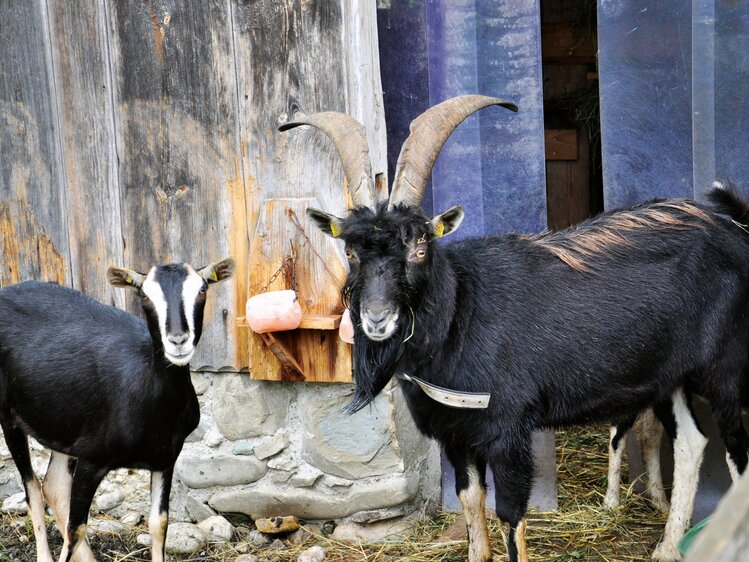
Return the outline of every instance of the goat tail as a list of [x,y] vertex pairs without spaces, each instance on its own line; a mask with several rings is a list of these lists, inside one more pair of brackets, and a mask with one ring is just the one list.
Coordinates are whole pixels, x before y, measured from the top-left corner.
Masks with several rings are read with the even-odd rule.
[[712,205],[715,212],[726,215],[743,226],[749,225],[749,202],[740,195],[737,186],[732,182],[728,180],[723,181],[715,181],[706,194],[707,199]]

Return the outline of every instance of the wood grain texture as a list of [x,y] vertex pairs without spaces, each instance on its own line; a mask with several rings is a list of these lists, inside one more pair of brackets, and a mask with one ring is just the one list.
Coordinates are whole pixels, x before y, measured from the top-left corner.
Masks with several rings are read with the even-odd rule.
[[[236,88],[229,8],[226,0],[146,3],[136,0],[109,3],[110,50],[116,90],[117,110],[116,117],[121,164],[119,172],[125,259],[127,266],[146,271],[154,263],[186,261],[198,267],[234,253],[242,273],[247,247],[243,184],[238,176],[236,109]],[[247,357],[243,357],[235,321],[240,304],[247,297],[242,275],[213,290],[207,304],[203,336],[191,366],[197,368],[238,370],[247,367]]]
[[64,211],[65,204],[56,121],[56,102],[49,55],[50,47],[45,3],[40,0],[12,4],[0,10],[0,140],[0,230],[2,253],[0,257],[0,286],[28,279],[67,282],[69,277],[68,240]]
[[50,35],[55,38],[52,54],[59,112],[61,147],[65,175],[66,207],[70,243],[72,286],[97,299],[124,308],[126,292],[113,288],[106,280],[106,268],[112,265],[125,266],[122,237],[111,77],[108,57],[106,11],[103,3],[93,0],[70,3],[63,0],[49,0]]
[[[332,143],[318,131],[306,126],[287,133],[277,133],[278,124],[301,115],[322,111],[350,112],[366,126],[374,174],[385,173],[385,133],[376,38],[376,12],[373,3],[317,0],[308,2],[259,0],[232,4],[239,93],[241,136],[247,151],[243,171],[247,186],[249,229],[251,233],[250,293],[260,290],[279,266],[290,240],[299,240],[284,213],[285,205],[291,205],[328,267],[335,270],[335,280],[320,271],[319,259],[300,255],[298,261],[312,272],[299,283],[303,312],[326,314],[341,313],[339,290],[346,272],[340,243],[320,238],[306,223],[303,211],[307,203],[337,214],[345,214],[347,197],[341,165]],[[348,346],[339,339],[335,331],[315,330],[297,330],[275,335],[293,354],[309,380],[351,381],[351,366]],[[252,378],[271,380],[280,379],[281,371],[277,359],[263,347],[259,337],[250,334]]]
[[[300,305],[304,314],[329,315],[342,313],[343,309],[340,299],[340,288],[346,275],[346,267],[337,250],[337,243],[306,222],[304,213],[308,207],[319,207],[319,202],[312,198],[281,198],[265,200],[262,204],[251,246],[250,283],[252,295],[267,290],[280,290],[293,288],[294,282],[291,275],[279,275],[271,285],[267,284],[287,256],[295,256],[294,276]],[[273,335],[293,357],[308,381],[351,381],[350,347],[339,339],[337,330],[298,329],[286,332],[278,332]],[[284,380],[285,370],[277,357],[270,353],[261,336],[248,331],[250,339],[250,361],[252,377],[258,380]]]

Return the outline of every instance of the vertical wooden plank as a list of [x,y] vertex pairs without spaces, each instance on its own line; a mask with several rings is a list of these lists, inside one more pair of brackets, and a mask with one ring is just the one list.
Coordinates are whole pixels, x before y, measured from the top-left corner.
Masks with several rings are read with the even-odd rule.
[[70,3],[63,0],[49,0],[50,35],[55,38],[52,55],[59,112],[61,147],[64,165],[67,196],[67,217],[70,243],[72,286],[97,299],[124,307],[125,293],[110,286],[106,280],[106,268],[111,265],[123,265],[123,246],[117,174],[111,75],[109,71],[106,16],[103,3],[93,0]]
[[56,122],[54,85],[49,57],[50,48],[44,0],[8,4],[0,12],[0,140],[0,287],[27,279],[39,279],[64,283],[69,277],[68,248],[64,210],[64,193],[61,189],[62,180]]
[[[260,233],[258,214],[267,199],[316,199],[320,207],[330,212],[345,213],[346,197],[341,166],[334,147],[320,132],[305,128],[284,134],[276,132],[279,124],[298,115],[331,110],[351,113],[366,125],[375,173],[385,173],[384,128],[376,37],[376,11],[373,2],[315,1],[306,2],[261,0],[249,3],[239,2],[232,4],[239,92],[242,146],[247,150],[244,172],[247,186],[249,230],[256,236]],[[280,367],[258,336],[250,335],[250,359],[252,376],[265,379],[280,377]],[[341,347],[336,332],[318,334],[307,341],[288,341],[302,364],[320,352],[332,353]],[[250,293],[258,293],[268,282],[252,264],[267,262],[263,256],[252,254],[251,259]],[[323,255],[326,261],[343,263],[341,245],[335,243]],[[334,286],[333,297],[321,307],[328,313],[341,305]],[[321,373],[321,380],[341,380],[338,372]],[[348,349],[344,348],[345,358],[339,355],[331,364],[345,360],[350,368]],[[253,237],[251,248],[259,248],[264,245]],[[311,228],[300,215],[307,231]]]
[[[116,89],[116,115],[120,163],[119,177],[121,194],[125,262],[143,271],[158,262],[185,261],[198,266],[233,253],[241,261],[248,251],[244,200],[236,147],[236,89],[229,8],[226,0],[147,2],[127,0],[109,3],[110,49]],[[214,291],[207,304],[203,337],[192,364],[193,368],[240,370],[248,364],[242,345],[238,345],[237,305],[247,297],[242,275]]]

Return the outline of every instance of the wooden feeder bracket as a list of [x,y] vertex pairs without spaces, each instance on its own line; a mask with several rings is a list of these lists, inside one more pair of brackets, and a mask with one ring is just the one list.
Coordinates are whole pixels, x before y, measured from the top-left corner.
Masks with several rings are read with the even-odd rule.
[[[274,336],[274,332],[258,333],[264,343],[281,364],[284,374],[283,380],[293,382],[299,382],[307,380],[303,370],[286,346]],[[340,326],[342,315],[302,314],[301,323],[297,329],[330,330],[336,330]],[[240,327],[250,328],[245,317],[239,317],[236,324]]]

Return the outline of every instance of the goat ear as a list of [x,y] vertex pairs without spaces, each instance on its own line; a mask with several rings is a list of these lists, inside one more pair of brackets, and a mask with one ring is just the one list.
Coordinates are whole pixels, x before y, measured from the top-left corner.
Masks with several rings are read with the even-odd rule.
[[116,287],[138,289],[141,287],[145,279],[146,275],[132,270],[122,268],[110,267],[107,271],[107,279],[110,284]]
[[233,275],[235,268],[235,262],[231,257],[218,262],[210,264],[196,272],[200,275],[210,284],[225,280],[229,278]]
[[314,223],[316,227],[320,229],[324,233],[334,238],[340,237],[342,232],[342,220],[335,216],[313,208],[308,208],[306,211],[306,215],[309,220]]
[[432,223],[434,228],[435,236],[439,238],[447,235],[456,230],[461,223],[464,217],[464,210],[462,206],[454,206],[443,213],[434,217]]

